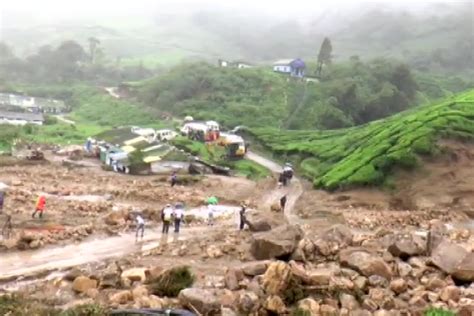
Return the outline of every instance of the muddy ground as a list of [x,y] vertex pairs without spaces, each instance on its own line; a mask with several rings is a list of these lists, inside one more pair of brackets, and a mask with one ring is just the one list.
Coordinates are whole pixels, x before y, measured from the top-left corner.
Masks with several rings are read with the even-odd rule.
[[[108,305],[109,289],[92,294],[74,294],[71,283],[64,281],[64,276],[74,265],[82,274],[99,275],[117,264],[123,269],[140,267],[164,269],[178,265],[190,265],[197,277],[196,286],[203,288],[222,288],[225,274],[228,269],[254,260],[249,250],[253,234],[247,229],[238,232],[235,218],[231,215],[218,219],[215,226],[209,227],[202,221],[190,221],[179,235],[162,236],[157,213],[168,203],[183,202],[190,208],[200,207],[207,196],[216,195],[224,205],[239,205],[243,200],[249,207],[249,217],[267,221],[275,227],[289,220],[301,225],[311,237],[336,224],[344,224],[360,235],[378,234],[383,228],[395,231],[417,231],[448,223],[456,228],[454,239],[465,244],[473,243],[472,222],[467,216],[474,207],[472,191],[474,184],[474,147],[455,143],[443,143],[452,151],[428,162],[416,172],[401,172],[395,183],[396,189],[361,189],[332,193],[315,191],[304,180],[296,180],[289,188],[277,189],[275,178],[264,179],[256,183],[247,179],[209,176],[171,188],[165,176],[138,177],[121,175],[104,171],[96,167],[80,168],[63,165],[59,159],[40,163],[9,162],[0,169],[0,181],[9,186],[4,212],[13,215],[14,242],[0,242],[5,274],[0,290],[9,291],[20,290],[43,301],[53,296],[57,298],[53,305],[68,306],[72,303],[99,302]],[[144,241],[135,243],[133,223],[110,218],[110,213],[116,209],[139,210],[147,217],[147,230]],[[31,218],[36,195],[41,192],[47,194],[47,207],[43,220]],[[271,207],[285,193],[289,198],[287,214],[272,211]],[[16,242],[26,235],[31,237],[26,244]],[[47,265],[48,258],[59,265]],[[76,258],[93,256],[82,261]],[[69,245],[68,251],[59,246]],[[72,258],[66,258],[69,250]]]

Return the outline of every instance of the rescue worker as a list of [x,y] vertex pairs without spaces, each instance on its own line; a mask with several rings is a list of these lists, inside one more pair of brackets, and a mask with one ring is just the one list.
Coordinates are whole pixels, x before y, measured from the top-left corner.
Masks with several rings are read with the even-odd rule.
[[39,195],[38,199],[37,200],[35,210],[32,215],[32,218],[35,218],[36,213],[39,213],[39,218],[41,218],[43,217],[43,213],[45,209],[46,199],[44,195]]
[[172,219],[173,214],[173,210],[170,204],[167,204],[165,208],[163,209],[162,214],[162,218],[163,224],[162,233],[164,234],[168,234],[169,230],[170,223]]
[[141,237],[143,240],[145,226],[145,222],[143,218],[140,214],[137,214],[135,219],[136,219],[137,224],[136,233],[136,239],[138,239],[139,232],[141,231]]

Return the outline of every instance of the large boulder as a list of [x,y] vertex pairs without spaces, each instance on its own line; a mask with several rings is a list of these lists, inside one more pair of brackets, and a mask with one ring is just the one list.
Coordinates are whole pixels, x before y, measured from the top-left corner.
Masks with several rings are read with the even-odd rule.
[[401,234],[396,236],[388,247],[388,251],[394,256],[398,257],[405,260],[412,256],[421,255],[426,252],[426,243],[419,236],[413,235],[409,235]]
[[125,304],[130,301],[132,301],[133,297],[132,292],[128,290],[121,290],[123,291],[116,292],[109,295],[109,300],[111,303],[116,305]]
[[290,266],[286,263],[281,261],[277,261],[271,263],[263,276],[263,283],[262,281],[263,288],[267,294],[277,295],[283,292],[287,288],[290,281],[291,275],[291,270]]
[[246,316],[252,313],[257,311],[260,307],[259,297],[253,292],[249,291],[245,291],[247,292],[242,292],[239,297],[238,304],[239,310],[243,312]]
[[75,292],[80,293],[86,293],[88,290],[97,288],[97,281],[93,279],[89,278],[85,276],[78,276],[73,282],[72,287]]
[[270,264],[270,261],[264,260],[266,261],[260,261],[250,262],[245,264],[241,266],[241,269],[245,275],[253,277],[254,276],[261,275],[265,273],[269,264]]
[[188,288],[181,291],[178,297],[180,304],[186,307],[197,310],[201,314],[206,315],[219,312],[220,310],[220,302],[216,293],[210,290],[194,288]]
[[144,268],[132,268],[122,272],[121,276],[122,280],[128,280],[132,282],[145,282],[147,278],[147,273],[148,269]]
[[307,313],[309,313],[309,315],[319,315],[320,309],[320,305],[314,299],[310,298],[305,298],[297,303],[297,307],[298,309]]
[[269,231],[272,229],[271,224],[267,221],[263,219],[259,219],[255,220],[247,220],[246,222],[251,232],[262,232]]
[[346,226],[341,224],[337,224],[324,231],[319,237],[318,239],[328,242],[335,243],[342,247],[351,245],[354,236],[351,230],[351,229]]
[[368,252],[363,249],[355,248],[346,249],[340,252],[339,258],[341,265],[346,266],[355,270],[367,277],[369,277],[372,275],[378,275],[390,280],[392,276],[392,271],[390,267],[382,258],[377,255]]
[[129,216],[129,215],[128,211],[124,210],[114,210],[109,213],[105,216],[104,221],[107,225],[114,226],[119,226],[124,225]]
[[259,260],[287,257],[291,255],[296,248],[303,236],[303,232],[299,226],[295,225],[284,225],[271,230],[271,231],[254,234],[251,245],[251,252],[254,257]]
[[445,240],[439,244],[433,251],[430,259],[432,264],[440,269],[446,273],[450,274],[455,273],[456,269],[466,257],[468,253],[466,249],[459,245],[450,242]]
[[285,304],[281,298],[276,295],[272,295],[268,297],[264,303],[264,306],[266,310],[277,315],[281,315],[285,314],[286,308]]
[[472,253],[467,254],[464,258],[455,268],[452,274],[456,279],[469,282],[474,282],[474,253],[470,252]]

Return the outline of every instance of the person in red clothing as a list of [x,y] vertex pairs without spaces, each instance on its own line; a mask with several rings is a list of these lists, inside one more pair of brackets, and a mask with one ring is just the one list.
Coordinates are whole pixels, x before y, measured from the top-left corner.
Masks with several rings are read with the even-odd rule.
[[36,213],[40,212],[39,213],[39,218],[42,218],[45,207],[46,201],[45,197],[42,195],[41,194],[38,198],[37,203],[36,201],[36,206],[35,210],[32,215],[32,218],[35,218]]

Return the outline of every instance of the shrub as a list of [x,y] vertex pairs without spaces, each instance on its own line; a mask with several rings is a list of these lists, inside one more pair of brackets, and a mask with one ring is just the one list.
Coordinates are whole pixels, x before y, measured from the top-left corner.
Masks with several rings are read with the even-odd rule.
[[150,281],[150,288],[153,294],[160,296],[175,297],[179,294],[180,291],[186,288],[191,287],[195,280],[195,277],[188,266],[181,266],[170,269],[166,271],[160,275],[155,279]]
[[455,313],[448,310],[441,309],[435,308],[430,308],[425,312],[425,316],[453,316],[457,315]]

